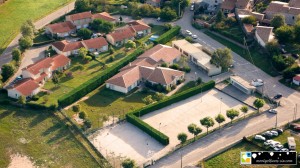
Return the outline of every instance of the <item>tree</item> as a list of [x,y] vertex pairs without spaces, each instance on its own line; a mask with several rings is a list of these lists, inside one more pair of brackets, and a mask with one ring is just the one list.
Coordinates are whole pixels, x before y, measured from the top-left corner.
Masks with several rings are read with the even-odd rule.
[[152,99],[152,95],[149,95],[142,99],[142,101],[147,105],[152,103],[155,101]]
[[78,32],[78,36],[79,36],[85,40],[87,39],[91,39],[90,38],[92,34],[92,31],[87,28],[81,28]]
[[125,46],[127,49],[130,48],[136,48],[136,43],[131,40],[128,40],[125,44]]
[[18,100],[18,104],[19,102],[22,106],[26,104],[26,98],[23,96],[19,96]]
[[220,128],[220,124],[225,121],[225,117],[221,114],[218,114],[215,118],[216,121],[219,125],[219,130]]
[[195,124],[194,123],[189,125],[188,126],[188,131],[192,134],[194,135],[194,139],[195,139],[195,135],[196,136],[202,132],[202,129]]
[[211,59],[211,63],[214,64],[219,67],[220,65],[223,69],[227,69],[226,70],[230,67],[231,64],[232,66],[233,59],[233,55],[232,57],[231,50],[227,48],[222,49],[220,48],[216,50],[213,54]]
[[87,113],[83,111],[79,112],[79,118],[84,119],[88,118],[87,117]]
[[[294,26],[295,41],[298,43],[300,43],[300,21],[297,21],[295,25]],[[296,16],[299,17],[300,17],[300,15]]]
[[187,134],[183,133],[179,133],[177,136],[177,138],[181,143],[182,145],[185,141],[186,143],[187,138]]
[[[178,11],[179,4],[180,2],[180,9],[182,12],[184,8],[185,9],[189,4],[189,0],[171,0],[171,3],[173,7],[173,9],[177,9]],[[181,11],[180,13],[182,13]]]
[[257,109],[258,107],[258,113],[260,109],[260,108],[264,106],[265,102],[263,99],[257,98],[253,103],[253,104]]
[[275,16],[271,19],[271,23],[270,23],[272,27],[274,27],[276,29],[285,25],[285,17],[284,16],[280,14],[278,14],[274,15]]
[[257,25],[257,21],[255,17],[253,16],[246,16],[248,17],[244,17],[242,20],[243,23],[246,24],[253,24],[251,25],[255,26]]
[[202,83],[202,80],[199,76],[196,80],[196,84],[198,85]]
[[74,112],[79,112],[81,110],[81,106],[78,104],[77,104],[73,106],[72,109]]
[[7,81],[12,75],[13,77],[14,71],[15,73],[15,68],[13,64],[7,63],[9,64],[4,64],[1,69],[2,73],[1,72],[2,80],[3,82]]
[[177,16],[176,12],[174,12],[176,11],[168,7],[166,7],[162,9],[160,15],[161,19],[165,21],[170,21],[174,20]]
[[107,33],[106,34],[112,31],[113,31],[114,26],[113,23],[105,21],[101,19],[95,19],[95,21],[94,19],[90,25],[93,30],[103,33]]
[[55,85],[56,87],[58,85],[59,81],[59,79],[56,73],[53,73],[52,80],[52,81]]
[[124,21],[123,20],[122,16],[120,16],[119,19],[120,22]]
[[191,43],[195,42],[194,41],[192,37],[188,36],[184,38],[186,39],[185,40]]
[[165,94],[164,93],[156,92],[155,91],[154,99],[157,101],[163,100],[165,98]]
[[83,48],[80,48],[78,52],[78,56],[83,59],[87,56],[88,50],[86,48],[82,47]]
[[78,13],[79,12],[89,11],[91,7],[90,5],[90,1],[88,0],[76,0],[75,5],[75,9]]
[[216,23],[218,23],[222,22],[225,18],[225,17],[222,11],[220,10],[219,10],[216,16]]
[[122,162],[122,167],[125,168],[135,168],[136,166],[136,164],[134,160],[128,158],[126,159]]
[[278,71],[282,71],[288,67],[292,64],[294,63],[294,59],[289,57],[287,58],[286,58],[281,55],[275,55],[277,56],[273,56],[272,61],[274,66]]
[[34,36],[34,30],[32,26],[27,22],[23,23],[23,24],[20,29],[21,33],[23,37],[28,37],[33,38]]
[[114,48],[111,46],[109,46],[109,53],[112,54],[115,52]]
[[29,48],[33,45],[33,41],[32,38],[31,38],[28,36],[24,37],[21,37],[19,40],[19,44],[22,50],[25,50]]
[[226,115],[230,120],[231,118],[231,122],[232,124],[232,120],[236,117],[239,116],[239,111],[238,111],[234,109],[230,109],[226,111]]
[[21,52],[18,48],[14,48],[12,51],[12,59],[17,62],[19,62],[21,58]]
[[171,29],[172,27],[173,26],[169,23],[166,23],[163,25],[165,30],[167,31]]
[[233,26],[236,22],[236,19],[232,17],[229,17],[225,19],[225,24],[229,26]]
[[275,31],[275,35],[276,37],[279,41],[280,42],[287,43],[285,42],[290,42],[294,40],[294,28],[292,26],[284,25],[286,26],[282,26],[276,29]]
[[90,56],[86,56],[85,55],[84,60],[86,63],[90,62],[93,58]]
[[91,128],[92,124],[92,122],[88,119],[87,118],[84,122],[84,126],[88,129]]
[[214,126],[214,122],[212,118],[210,117],[206,117],[200,120],[201,125],[202,125],[207,128],[207,135],[208,133],[208,129],[209,127],[213,127]]
[[[194,135],[196,136],[202,132],[202,129],[200,127],[196,127],[194,131]],[[195,137],[194,136],[194,138],[195,138]]]
[[273,40],[271,41],[266,44],[266,48],[268,52],[272,55],[279,54],[280,52],[279,47],[280,49],[280,46],[278,42],[276,41],[278,40]]
[[244,114],[244,119],[245,117],[245,116],[248,111],[248,106],[244,105],[240,108],[241,112],[245,113]]

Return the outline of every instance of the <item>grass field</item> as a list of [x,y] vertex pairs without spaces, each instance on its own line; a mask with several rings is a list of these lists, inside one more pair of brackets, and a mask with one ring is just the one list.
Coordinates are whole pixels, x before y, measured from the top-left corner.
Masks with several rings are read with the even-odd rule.
[[[265,54],[259,52],[260,50],[256,47],[254,48],[250,48],[251,55],[253,59],[253,61],[255,65],[256,66],[268,74],[274,77],[278,75],[280,75],[279,74],[273,66],[271,62],[272,62],[271,57],[269,57]],[[231,50],[250,62],[252,63],[251,58],[247,53],[246,50],[240,47],[235,44],[220,37],[215,35],[208,31],[205,31],[204,33],[215,40],[219,42],[225,46],[231,49]]]
[[[81,106],[82,111],[84,111],[88,114],[88,118],[92,121],[92,129],[101,127],[103,123],[102,118],[104,116],[113,116],[116,118],[121,117],[119,118],[124,118],[126,113],[143,107],[146,104],[141,100],[148,95],[154,93],[143,93],[139,91],[134,91],[133,93],[125,94],[111,90],[105,88],[105,85],[103,85],[86,96],[90,97],[86,100],[79,103]],[[67,112],[68,116],[71,117],[75,114],[70,108]]]
[[0,42],[0,54],[2,53],[7,46],[14,38],[17,34],[18,33],[21,26],[25,21],[29,19],[36,20],[44,16],[69,2],[74,1],[72,0],[50,0],[52,1],[46,0],[10,0],[1,5],[0,6]]
[[80,168],[87,167],[99,167],[99,165],[94,161],[90,155],[73,136],[66,126],[50,114],[44,111],[39,111],[25,110],[9,106],[0,106],[0,167],[7,167],[10,162],[10,155],[16,154],[18,153],[29,157],[38,167],[76,167]]

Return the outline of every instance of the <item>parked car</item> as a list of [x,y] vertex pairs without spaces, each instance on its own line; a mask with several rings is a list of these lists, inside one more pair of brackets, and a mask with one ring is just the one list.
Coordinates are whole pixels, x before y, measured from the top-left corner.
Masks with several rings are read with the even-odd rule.
[[287,52],[284,48],[280,48],[282,49],[280,50],[282,54],[286,54]]
[[159,17],[158,16],[157,21],[160,21],[162,19]]
[[297,59],[299,58],[299,54],[294,53],[290,55],[292,55],[292,58],[293,56],[296,60]]
[[279,132],[278,133],[278,134],[282,134],[283,133],[283,129],[276,129],[275,131]]
[[274,99],[280,99],[282,96],[282,94],[278,93],[278,94],[274,96]]
[[258,140],[266,141],[265,140],[267,139],[261,135],[255,135],[255,139]]
[[274,147],[274,149],[273,147],[274,151],[280,151],[280,148]]
[[197,39],[198,38],[197,35],[192,35],[193,40],[194,39]]
[[194,9],[194,5],[191,5],[190,10],[193,11]]
[[283,147],[283,145],[279,144],[274,146],[278,147],[276,148],[282,149]]
[[286,152],[289,151],[287,148],[282,148],[280,151]]
[[277,110],[275,109],[269,109],[268,112],[270,113],[277,114]]
[[278,136],[278,132],[276,131],[269,131],[271,132],[273,136]]
[[273,137],[273,134],[269,131],[267,131],[262,134],[262,135],[269,138]]
[[255,79],[251,81],[251,85],[255,86],[256,87],[264,85],[264,84],[263,80],[259,79]]
[[190,36],[193,34],[188,30],[186,30],[186,34]]
[[264,145],[268,146],[271,145],[274,140],[266,140],[264,143]]

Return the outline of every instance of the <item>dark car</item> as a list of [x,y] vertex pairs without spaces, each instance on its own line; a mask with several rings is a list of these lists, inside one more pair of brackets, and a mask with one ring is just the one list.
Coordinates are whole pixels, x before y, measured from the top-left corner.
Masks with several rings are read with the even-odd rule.
[[292,56],[293,57],[296,59],[300,58],[299,57],[299,54],[293,53]]
[[278,94],[274,96],[274,99],[280,99],[282,96],[282,94]]
[[283,133],[283,129],[276,129],[275,131],[279,132],[278,133],[278,134],[282,134]]
[[283,48],[281,48],[281,52],[282,54],[286,54],[288,52]]

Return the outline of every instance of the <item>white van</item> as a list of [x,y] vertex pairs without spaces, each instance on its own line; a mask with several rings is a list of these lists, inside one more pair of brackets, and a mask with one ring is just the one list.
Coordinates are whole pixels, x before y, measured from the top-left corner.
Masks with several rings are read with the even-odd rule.
[[295,150],[296,149],[296,145],[294,137],[289,137],[287,138],[288,142],[288,146],[290,150]]

